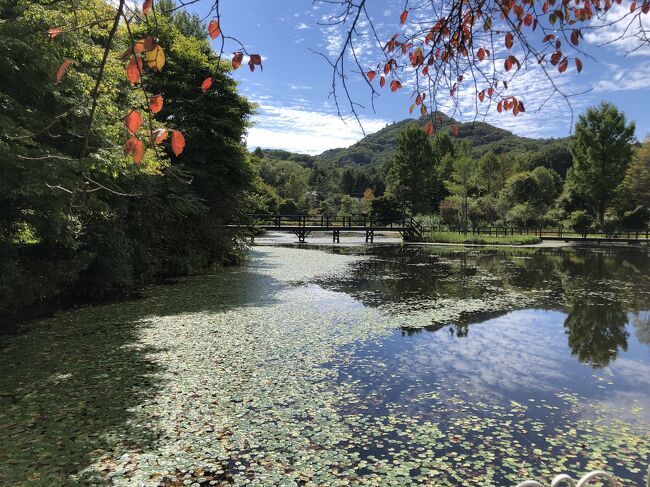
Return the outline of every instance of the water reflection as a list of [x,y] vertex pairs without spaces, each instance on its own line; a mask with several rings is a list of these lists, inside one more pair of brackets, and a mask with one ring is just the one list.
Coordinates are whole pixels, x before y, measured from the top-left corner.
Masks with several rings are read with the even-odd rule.
[[650,257],[646,249],[581,250],[577,249],[462,249],[455,247],[379,246],[368,249],[371,259],[359,262],[347,279],[321,283],[326,287],[346,292],[370,306],[427,318],[425,323],[414,318],[403,326],[403,334],[409,336],[425,330],[447,334],[457,340],[471,335],[474,324],[499,317],[510,311],[520,309],[544,309],[565,312],[564,329],[571,354],[581,362],[596,368],[606,367],[628,348],[629,333],[626,329],[628,314],[637,313],[633,323],[642,342],[650,345],[649,311],[650,307]]

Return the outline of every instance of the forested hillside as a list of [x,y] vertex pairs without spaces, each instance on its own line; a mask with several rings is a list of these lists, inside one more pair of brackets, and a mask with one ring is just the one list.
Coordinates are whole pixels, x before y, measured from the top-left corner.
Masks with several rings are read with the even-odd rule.
[[[460,124],[443,114],[437,114],[436,117],[440,124],[440,130],[451,134],[453,126],[458,128],[458,134],[455,138],[458,142],[467,141],[471,143],[473,156],[480,157],[489,151],[498,154],[507,152],[514,156],[530,159],[532,167],[543,166],[554,170],[564,177],[572,161],[569,149],[569,138],[559,139],[535,139],[518,136],[484,122],[478,122]],[[369,135],[359,142],[347,148],[329,150],[318,156],[318,159],[332,162],[338,166],[356,165],[360,166],[371,165],[380,166],[393,158],[398,132],[415,120],[406,119],[387,126],[374,134]],[[429,118],[416,121],[422,128]]]

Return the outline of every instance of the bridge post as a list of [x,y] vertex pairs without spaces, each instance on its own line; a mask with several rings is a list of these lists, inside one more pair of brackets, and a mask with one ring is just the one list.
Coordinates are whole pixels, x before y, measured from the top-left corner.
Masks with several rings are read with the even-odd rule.
[[333,243],[340,243],[340,230],[333,230]]
[[365,238],[366,243],[373,243],[374,241],[374,230],[366,230],[366,240]]

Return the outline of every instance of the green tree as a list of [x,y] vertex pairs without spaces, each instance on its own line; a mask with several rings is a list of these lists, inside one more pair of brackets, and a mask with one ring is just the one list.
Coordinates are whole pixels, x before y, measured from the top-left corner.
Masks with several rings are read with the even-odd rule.
[[496,189],[496,179],[499,167],[499,161],[496,155],[492,151],[488,151],[479,161],[479,186],[488,194],[494,194]]
[[467,156],[459,156],[454,159],[452,166],[452,174],[450,180],[444,182],[449,192],[460,200],[461,204],[461,223],[465,232],[467,232],[469,201],[470,192],[474,185],[477,172],[477,164],[475,160]]
[[432,146],[425,132],[414,123],[408,125],[398,133],[395,155],[389,170],[388,176],[389,188],[406,210],[416,213],[422,213],[431,211],[432,197],[436,180],[435,175],[434,158]]
[[573,158],[573,165],[568,174],[567,182],[591,201],[591,209],[597,217],[600,224],[604,224],[605,211],[616,189],[622,181],[632,156],[631,142],[634,138],[635,126],[633,122],[627,124],[625,115],[612,104],[604,102],[597,107],[590,107],[586,113],[580,116],[575,128],[575,133],[570,147]]
[[631,162],[626,171],[622,186],[622,197],[629,207],[639,205],[644,207],[650,209],[650,140],[646,140],[636,152]]

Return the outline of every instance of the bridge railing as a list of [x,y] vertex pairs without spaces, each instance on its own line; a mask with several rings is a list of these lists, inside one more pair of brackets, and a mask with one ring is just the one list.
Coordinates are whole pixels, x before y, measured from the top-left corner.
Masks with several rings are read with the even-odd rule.
[[416,228],[421,235],[422,226],[412,218],[408,216],[392,218],[376,218],[368,216],[364,217],[336,217],[301,215],[281,215],[257,214],[252,216],[258,225],[271,225],[279,228],[283,227],[319,227],[327,229],[364,228],[371,229],[380,227],[400,229],[407,228]]

